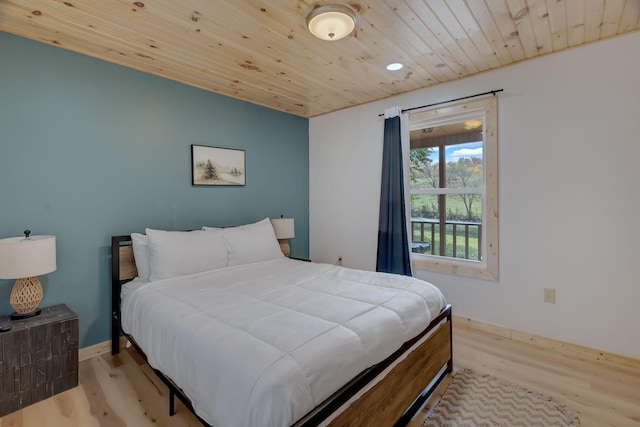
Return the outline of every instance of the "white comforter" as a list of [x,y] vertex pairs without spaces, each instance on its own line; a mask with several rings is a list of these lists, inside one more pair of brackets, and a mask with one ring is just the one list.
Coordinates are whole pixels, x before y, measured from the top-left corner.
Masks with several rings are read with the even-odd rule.
[[409,277],[360,271],[324,264],[317,264],[283,258],[274,260],[146,283],[133,282],[126,290],[122,305],[122,330],[132,335],[147,356],[149,364],[169,376],[191,400],[197,415],[215,427],[289,426],[366,368],[383,360],[425,328],[446,304],[442,293],[431,284]]

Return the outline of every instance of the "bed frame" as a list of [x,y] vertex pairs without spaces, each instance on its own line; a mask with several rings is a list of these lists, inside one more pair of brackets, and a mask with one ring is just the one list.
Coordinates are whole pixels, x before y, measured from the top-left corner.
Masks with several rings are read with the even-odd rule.
[[[405,426],[419,410],[442,380],[453,370],[451,305],[447,305],[425,330],[412,340],[407,342],[390,357],[361,373],[296,423],[294,427],[305,427],[316,426],[323,422],[332,427],[379,426]],[[137,276],[130,235],[112,237],[111,248],[112,264],[112,354],[117,355],[120,350],[121,322],[120,301],[121,285]],[[172,416],[175,412],[175,395],[186,405],[206,427],[210,425],[196,415],[189,399],[175,383],[163,373],[154,369],[155,373],[169,388],[169,411]],[[145,360],[146,356],[131,336],[124,334]]]

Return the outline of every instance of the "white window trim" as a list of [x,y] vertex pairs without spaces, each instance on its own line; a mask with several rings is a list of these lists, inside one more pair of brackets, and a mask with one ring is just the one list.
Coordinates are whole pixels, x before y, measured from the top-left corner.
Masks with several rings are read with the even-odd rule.
[[[410,129],[417,129],[457,121],[466,116],[480,113],[484,113],[484,145],[483,154],[485,165],[485,198],[483,208],[483,250],[484,258],[481,262],[421,254],[411,254],[413,268],[495,281],[499,280],[498,189],[498,146],[497,123],[497,96],[490,97],[430,110],[424,110],[410,115]],[[405,161],[408,165],[409,160],[407,156]]]

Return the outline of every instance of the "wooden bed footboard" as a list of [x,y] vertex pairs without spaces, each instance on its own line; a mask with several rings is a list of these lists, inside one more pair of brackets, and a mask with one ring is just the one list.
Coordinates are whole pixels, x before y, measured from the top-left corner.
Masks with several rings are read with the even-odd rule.
[[[420,409],[438,385],[453,369],[452,338],[452,307],[448,304],[423,332],[403,346],[387,359],[363,372],[295,424],[294,427],[308,427],[322,425],[337,427],[405,426]],[[136,277],[137,273],[130,236],[112,236],[111,254],[112,258],[112,318],[111,327],[112,355],[118,354],[120,350],[121,320],[120,315],[121,294],[122,284]],[[173,397],[177,396],[193,412],[189,399],[184,394],[172,381],[161,372],[155,371],[170,389],[170,413],[173,414]],[[199,418],[203,425],[207,426],[206,422]],[[144,355],[134,342],[136,349]]]
[[385,377],[335,418],[329,425],[332,427],[381,426],[406,425],[425,402],[433,391],[451,369],[450,365],[451,355],[450,345],[451,341],[451,323],[449,318],[449,324],[441,327],[427,340],[413,351],[401,362],[396,365]]
[[406,343],[390,357],[361,374],[295,424],[294,427],[302,427],[322,425],[337,427],[405,426],[421,408],[439,384],[453,369],[452,340],[452,314],[451,305],[447,305],[423,332],[412,340]]

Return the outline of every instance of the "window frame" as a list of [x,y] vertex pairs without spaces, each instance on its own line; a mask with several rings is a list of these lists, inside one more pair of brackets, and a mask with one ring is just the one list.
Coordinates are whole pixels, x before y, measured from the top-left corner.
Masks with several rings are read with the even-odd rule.
[[[496,281],[499,279],[498,198],[498,152],[497,117],[497,96],[490,97],[417,112],[409,115],[409,130],[420,129],[462,120],[473,115],[484,115],[483,140],[484,184],[482,224],[482,245],[481,250],[483,255],[482,261],[473,261],[436,255],[411,253],[412,268]],[[411,194],[410,184],[407,179],[407,194]],[[409,155],[405,161],[407,171],[409,167]],[[456,191],[446,193],[451,195]]]

